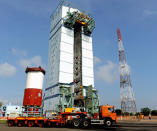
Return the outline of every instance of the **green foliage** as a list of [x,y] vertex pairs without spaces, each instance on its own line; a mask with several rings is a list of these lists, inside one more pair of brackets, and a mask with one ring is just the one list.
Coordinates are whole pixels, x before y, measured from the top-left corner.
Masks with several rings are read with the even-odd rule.
[[3,104],[2,101],[1,103],[0,101],[0,108]]
[[125,116],[129,116],[129,112],[124,112],[123,115]]
[[0,120],[0,124],[6,124],[7,122],[7,120]]
[[141,108],[141,113],[146,116],[148,116],[150,114],[151,110],[150,108],[146,107],[145,108]]
[[121,109],[116,109],[115,111],[117,115],[121,115],[122,113]]
[[124,116],[134,116],[134,114],[133,113],[125,112],[124,113],[120,113]]
[[157,110],[152,110],[151,113],[152,114],[150,115],[157,116]]
[[136,116],[140,115],[140,112],[136,112],[135,116],[136,114]]
[[134,116],[134,114],[133,113],[129,113],[130,116]]

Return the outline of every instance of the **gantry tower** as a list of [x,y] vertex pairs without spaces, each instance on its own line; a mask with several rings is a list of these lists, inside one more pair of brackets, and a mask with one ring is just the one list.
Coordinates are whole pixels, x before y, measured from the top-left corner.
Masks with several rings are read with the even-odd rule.
[[133,92],[133,89],[131,83],[130,76],[130,72],[129,67],[126,61],[126,58],[124,49],[121,35],[120,30],[119,28],[117,31],[118,39],[119,53],[119,57],[120,73],[120,83],[121,99],[121,109],[124,114],[126,112],[135,114],[137,110],[136,107],[135,100]]
[[98,112],[99,108],[99,103],[98,98],[97,91],[94,87],[94,82],[93,59],[92,35],[92,33],[95,27],[95,22],[93,18],[87,14],[75,8],[72,8],[69,3],[65,1],[61,1],[61,2],[57,8],[51,16],[50,38],[49,43],[48,67],[47,74],[47,86],[45,90],[44,99],[44,112],[64,112],[65,108],[75,107],[85,111],[91,114]]

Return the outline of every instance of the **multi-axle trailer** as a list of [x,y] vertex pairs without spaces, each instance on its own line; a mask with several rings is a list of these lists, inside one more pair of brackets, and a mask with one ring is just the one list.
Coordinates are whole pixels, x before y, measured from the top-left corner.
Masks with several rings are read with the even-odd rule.
[[95,113],[92,117],[88,117],[87,112],[67,112],[61,113],[57,115],[54,115],[53,118],[50,119],[42,117],[24,117],[8,118],[8,126],[16,126],[21,127],[23,126],[32,127],[36,126],[43,127],[67,126],[69,127],[72,126],[77,128],[81,127],[85,127],[86,128],[93,125],[100,125],[108,127],[110,127],[114,124],[117,123],[117,117],[115,112],[114,111],[114,107],[109,105],[104,105],[106,106],[100,106],[100,111],[99,113]]

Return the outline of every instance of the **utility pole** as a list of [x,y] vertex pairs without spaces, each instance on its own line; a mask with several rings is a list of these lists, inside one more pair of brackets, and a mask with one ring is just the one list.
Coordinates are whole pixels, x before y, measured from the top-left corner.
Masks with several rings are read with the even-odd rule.
[[118,29],[117,32],[118,38],[119,54],[119,58],[120,74],[120,83],[121,99],[121,109],[124,114],[126,112],[135,114],[137,111],[136,107],[135,100],[133,92],[133,89],[131,84],[130,75],[130,70],[128,65],[126,61],[125,51],[124,50],[121,34],[120,29]]

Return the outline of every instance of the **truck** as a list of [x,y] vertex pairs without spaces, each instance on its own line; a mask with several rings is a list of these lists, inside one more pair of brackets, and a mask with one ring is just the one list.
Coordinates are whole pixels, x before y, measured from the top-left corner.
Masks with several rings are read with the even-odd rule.
[[114,106],[108,105],[102,105],[101,107],[100,105],[99,112],[94,114],[92,115],[94,116],[89,117],[87,112],[84,112],[80,111],[76,108],[66,108],[65,111],[58,114],[57,113],[53,113],[53,117],[51,118],[47,118],[43,116],[41,117],[31,116],[33,117],[24,117],[24,116],[12,118],[8,118],[8,125],[9,127],[14,126],[23,127],[21,126],[32,127],[36,126],[41,127],[54,127],[59,126],[57,127],[65,126],[69,127],[80,128],[82,127],[87,128],[93,125],[103,125],[101,126],[111,127],[113,124],[117,123],[117,116],[114,110]]

